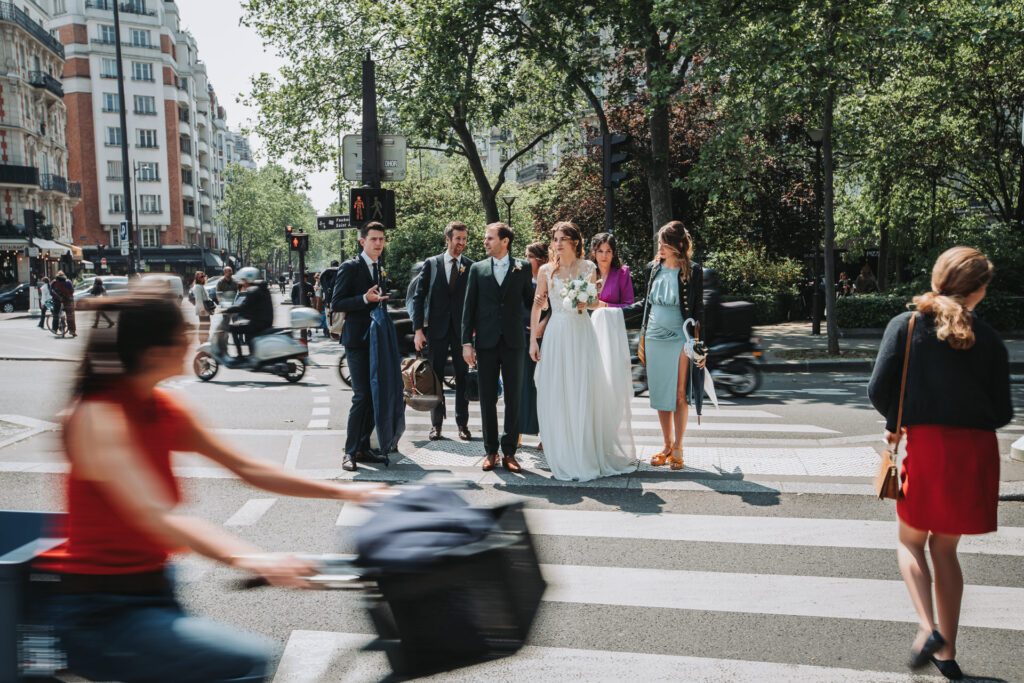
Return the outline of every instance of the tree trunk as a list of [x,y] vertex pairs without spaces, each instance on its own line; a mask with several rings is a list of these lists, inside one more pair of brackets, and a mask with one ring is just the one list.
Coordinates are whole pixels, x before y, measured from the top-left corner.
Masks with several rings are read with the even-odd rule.
[[887,291],[888,285],[889,238],[890,201],[887,197],[885,202],[880,229],[878,255],[878,272],[877,276],[879,291],[883,292]]
[[669,174],[669,113],[667,105],[654,105],[648,124],[650,135],[650,156],[647,170],[653,230],[655,246],[657,241],[656,234],[660,227],[674,218],[671,191],[671,180]]
[[824,111],[824,138],[823,145],[824,167],[824,226],[825,294],[828,344],[828,351],[831,356],[839,354],[838,327],[836,317],[835,274],[834,233],[834,165],[832,137],[833,131],[834,87],[828,74],[825,96]]
[[479,155],[474,139],[466,121],[452,117],[451,122],[452,128],[458,136],[464,150],[471,171],[478,188],[481,203],[485,211],[485,216],[488,223],[500,221],[500,216],[496,201],[496,197]]

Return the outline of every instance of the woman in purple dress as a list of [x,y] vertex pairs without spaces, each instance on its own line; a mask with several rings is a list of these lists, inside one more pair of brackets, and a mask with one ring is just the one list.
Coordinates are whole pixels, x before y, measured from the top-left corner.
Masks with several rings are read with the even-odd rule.
[[633,304],[635,300],[634,291],[628,266],[623,266],[619,258],[615,237],[610,233],[597,233],[592,239],[591,243],[590,258],[597,266],[600,293],[599,298],[611,308],[624,308]]

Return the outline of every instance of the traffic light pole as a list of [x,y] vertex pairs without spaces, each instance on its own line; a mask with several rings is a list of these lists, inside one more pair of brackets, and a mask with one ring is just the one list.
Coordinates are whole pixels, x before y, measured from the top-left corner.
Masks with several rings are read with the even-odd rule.
[[602,136],[603,174],[603,181],[605,192],[605,212],[604,227],[606,232],[613,233],[614,229],[614,189],[610,177],[611,158],[612,152],[611,135],[606,132]]
[[135,274],[136,270],[134,243],[136,242],[132,214],[132,203],[131,182],[128,147],[123,65],[119,13],[119,2],[115,1],[113,5],[115,37],[115,53],[117,65],[117,78],[122,169],[123,191],[123,206],[128,229],[129,251],[127,259],[127,272],[129,276]]
[[[378,124],[375,81],[375,65],[368,50],[362,66],[362,179],[363,187],[377,189],[381,187],[379,175],[377,145],[378,147]],[[385,269],[385,256],[383,252],[378,259],[382,273]],[[361,252],[361,246],[357,251]]]
[[34,249],[35,211],[31,209],[25,209],[23,213],[23,218],[27,231],[28,236],[29,254],[28,260],[29,270],[29,282],[30,286],[29,299],[30,303],[29,312],[29,317],[35,317],[40,314],[40,304],[37,287],[36,257],[32,256]]

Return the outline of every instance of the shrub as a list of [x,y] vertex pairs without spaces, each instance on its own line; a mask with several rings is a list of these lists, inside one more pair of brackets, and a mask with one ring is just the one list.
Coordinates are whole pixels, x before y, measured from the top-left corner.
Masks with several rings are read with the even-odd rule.
[[721,297],[723,301],[746,301],[754,304],[754,325],[760,325],[773,324],[784,321],[793,301],[793,296],[787,293],[777,294],[767,294],[759,293],[744,295],[729,295]]
[[[907,310],[913,298],[908,295],[871,294],[843,297],[836,301],[837,320],[839,328],[884,328],[891,318]],[[1015,296],[989,295],[979,305],[977,309],[978,316],[996,329],[1003,332],[1024,330],[1024,297]]]
[[717,271],[723,293],[746,298],[755,294],[771,296],[794,293],[793,284],[801,279],[801,264],[794,259],[769,254],[762,248],[748,248],[716,252],[708,256],[703,264]]

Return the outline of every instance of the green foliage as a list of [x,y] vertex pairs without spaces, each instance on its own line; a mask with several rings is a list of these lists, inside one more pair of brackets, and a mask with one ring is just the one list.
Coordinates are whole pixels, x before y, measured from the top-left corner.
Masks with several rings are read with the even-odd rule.
[[786,320],[786,315],[793,302],[793,295],[788,293],[768,294],[758,294],[754,293],[741,296],[727,295],[722,297],[722,301],[746,301],[754,304],[754,325],[766,325],[775,324]]
[[[884,328],[893,317],[908,310],[912,303],[913,295],[870,294],[843,297],[837,300],[837,320],[840,328]],[[1024,296],[988,295],[979,305],[976,310],[978,316],[997,330],[1005,332],[1024,330]]]
[[793,259],[769,255],[764,249],[749,247],[717,252],[705,259],[705,266],[715,269],[718,274],[723,293],[731,295],[764,295],[791,294],[795,293],[795,283],[799,281],[801,273],[801,265]]

